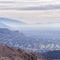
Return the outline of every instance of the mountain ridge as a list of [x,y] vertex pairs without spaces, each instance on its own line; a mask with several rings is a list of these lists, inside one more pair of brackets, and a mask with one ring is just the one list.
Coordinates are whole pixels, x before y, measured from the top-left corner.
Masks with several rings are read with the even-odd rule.
[[21,49],[13,48],[9,47],[5,45],[0,45],[0,60],[37,60],[37,58],[33,53],[29,52],[29,53]]
[[5,26],[13,27],[17,27],[23,24],[26,24],[24,22],[20,21],[7,18],[1,17],[0,18],[0,23],[7,25]]
[[0,22],[0,28],[7,28],[8,26],[7,25]]

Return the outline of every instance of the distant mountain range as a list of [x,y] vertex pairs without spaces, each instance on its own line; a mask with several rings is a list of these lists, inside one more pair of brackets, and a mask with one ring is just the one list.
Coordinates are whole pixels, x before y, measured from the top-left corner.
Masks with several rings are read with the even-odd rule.
[[23,22],[19,21],[7,18],[1,17],[0,18],[0,27],[14,27],[18,26],[22,24],[26,24]]
[[0,28],[7,28],[8,26],[6,24],[0,23]]

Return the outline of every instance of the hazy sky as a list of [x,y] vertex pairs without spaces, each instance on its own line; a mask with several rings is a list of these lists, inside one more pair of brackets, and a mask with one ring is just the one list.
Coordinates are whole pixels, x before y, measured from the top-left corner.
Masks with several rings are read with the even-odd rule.
[[[59,23],[60,21],[60,0],[13,0],[15,1],[19,1],[23,3],[17,3],[19,2],[15,3],[5,3],[7,4],[3,3],[0,3],[0,17],[4,17],[13,19],[25,22],[26,23]],[[0,0],[1,1],[13,1],[11,0]],[[31,2],[26,2],[29,1]],[[25,2],[24,3],[24,1],[25,1]],[[38,2],[35,2],[36,1]],[[43,1],[43,2],[42,3],[42,1]],[[37,10],[36,11],[36,9],[37,9]]]
[[56,1],[60,1],[60,0],[0,0],[1,1],[33,1],[44,2],[48,2],[53,1],[51,2]]

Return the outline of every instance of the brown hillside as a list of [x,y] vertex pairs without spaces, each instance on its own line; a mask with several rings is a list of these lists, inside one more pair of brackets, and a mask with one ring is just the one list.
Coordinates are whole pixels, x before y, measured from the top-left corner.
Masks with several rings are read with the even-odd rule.
[[0,45],[0,60],[37,60],[37,58],[33,53],[29,52],[25,52],[24,50],[12,48],[8,47],[9,46]]

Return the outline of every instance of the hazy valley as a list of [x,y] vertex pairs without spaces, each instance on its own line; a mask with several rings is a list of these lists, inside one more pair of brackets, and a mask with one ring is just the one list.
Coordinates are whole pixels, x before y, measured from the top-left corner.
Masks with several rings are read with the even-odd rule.
[[[14,52],[16,48],[22,49],[22,51],[24,50],[24,51],[27,51],[30,52],[30,53],[28,53],[28,55],[25,54],[22,55],[22,57],[24,56],[26,56],[26,60],[29,60],[29,58],[31,56],[31,59],[30,60],[34,60],[37,59],[37,60],[49,60],[50,59],[50,60],[54,60],[55,58],[57,60],[60,59],[60,43],[59,43],[60,42],[60,32],[59,29],[51,29],[51,30],[50,29],[42,29],[43,28],[35,29],[35,28],[32,29],[30,28],[29,30],[27,26],[27,29],[24,28],[24,29],[20,28],[19,26],[21,26],[23,24],[23,27],[24,25],[28,25],[22,22],[21,22],[20,23],[17,21],[17,23],[16,22],[15,20],[11,20],[6,18],[2,18],[0,19],[1,22],[0,22],[1,24],[0,24],[0,44],[2,46],[1,49],[2,49],[2,53],[1,53],[2,58],[1,59],[3,58],[3,59],[6,59],[7,58],[7,59],[10,59],[10,57],[8,56],[8,57],[5,56],[6,55],[6,53],[5,54],[3,54],[3,51],[7,52],[6,50],[8,50],[8,52],[12,52],[9,50],[9,47],[10,49],[13,49],[12,51]],[[15,26],[14,28],[18,26],[19,28],[18,29],[12,29],[13,28],[12,25],[10,25],[12,21]],[[15,59],[15,57],[17,57],[17,59],[21,60],[21,57],[19,57],[20,55],[19,54],[22,54],[18,52],[16,52],[19,53],[19,54],[17,54],[18,56],[15,56],[13,59]],[[6,50],[3,50],[3,48],[6,49]],[[14,55],[11,55],[12,58]],[[33,57],[31,53],[33,53]],[[7,46],[7,48],[4,47]],[[22,58],[22,60],[25,60]],[[8,20],[10,20],[9,22]],[[18,24],[17,26],[16,24]],[[3,44],[4,46],[2,46]],[[8,54],[8,55],[10,55]],[[25,30],[24,29],[25,29]],[[11,47],[11,48],[10,47]],[[14,49],[15,48],[15,49]],[[17,51],[17,50],[16,50]],[[19,50],[20,51],[20,50]],[[12,53],[11,53],[12,54]],[[30,55],[31,54],[31,55]],[[56,57],[55,56],[56,56]],[[27,57],[28,57],[28,58]]]

